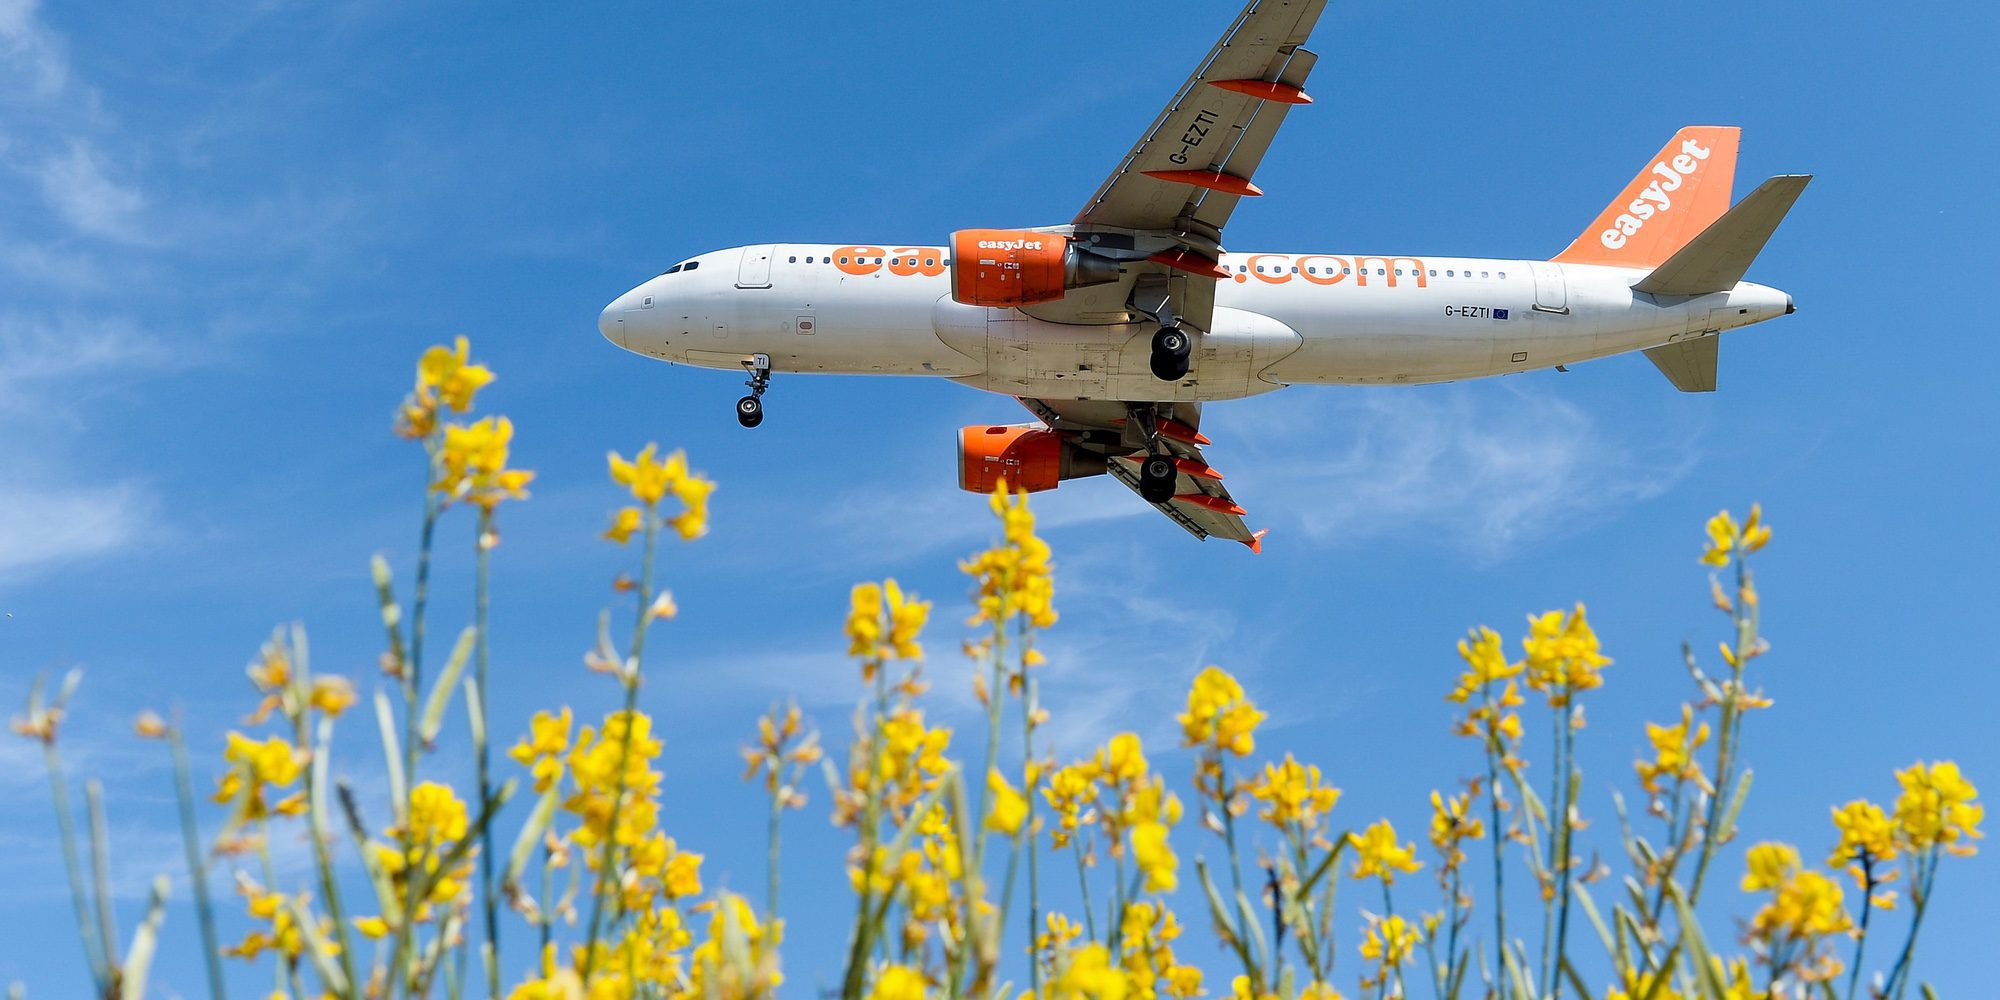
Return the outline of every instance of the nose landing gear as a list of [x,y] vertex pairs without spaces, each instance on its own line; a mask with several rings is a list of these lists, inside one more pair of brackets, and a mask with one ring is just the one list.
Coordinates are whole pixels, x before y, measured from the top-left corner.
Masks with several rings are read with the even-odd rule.
[[745,384],[752,392],[737,401],[735,409],[738,421],[744,428],[754,428],[761,424],[764,414],[761,397],[769,387],[771,376],[771,364],[768,354],[756,354],[746,365],[752,375]]

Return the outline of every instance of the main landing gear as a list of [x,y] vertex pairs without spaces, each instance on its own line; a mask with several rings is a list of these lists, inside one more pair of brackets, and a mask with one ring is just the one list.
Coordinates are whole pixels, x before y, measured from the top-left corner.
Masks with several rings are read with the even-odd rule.
[[1161,454],[1150,454],[1140,463],[1139,478],[1139,492],[1143,499],[1150,503],[1159,504],[1168,502],[1174,497],[1178,473],[1177,463],[1172,457]]
[[769,387],[771,376],[771,364],[768,354],[756,354],[746,365],[752,375],[745,384],[752,392],[737,401],[735,409],[738,421],[744,428],[755,428],[762,422],[764,414],[761,397]]
[[1175,496],[1179,473],[1178,461],[1162,444],[1158,427],[1159,413],[1150,406],[1136,403],[1128,408],[1131,424],[1139,429],[1144,436],[1146,453],[1139,463],[1138,478],[1138,492],[1146,502],[1163,505]]
[[1152,373],[1160,380],[1172,382],[1184,379],[1190,369],[1191,338],[1185,328],[1175,324],[1162,326],[1153,337],[1150,364]]

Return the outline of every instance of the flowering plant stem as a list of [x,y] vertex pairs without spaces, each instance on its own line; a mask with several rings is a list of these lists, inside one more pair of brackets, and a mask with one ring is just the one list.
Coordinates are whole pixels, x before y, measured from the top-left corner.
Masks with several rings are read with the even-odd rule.
[[[492,506],[482,506],[476,535],[475,610],[476,645],[474,666],[477,713],[481,719],[487,719],[489,649],[490,551],[495,540]],[[481,955],[489,997],[495,1000],[500,998],[498,900],[494,875],[494,850],[491,823],[485,823],[480,831],[481,900],[485,934]],[[475,733],[477,781],[482,812],[493,808],[489,744],[483,724]]]

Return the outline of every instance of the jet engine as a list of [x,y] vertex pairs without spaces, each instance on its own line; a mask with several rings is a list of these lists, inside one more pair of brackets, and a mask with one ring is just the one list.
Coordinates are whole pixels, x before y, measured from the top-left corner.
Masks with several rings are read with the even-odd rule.
[[1055,488],[1060,481],[1104,473],[1106,468],[1103,454],[1086,451],[1065,440],[1062,435],[1039,424],[1014,425],[972,425],[958,431],[959,485],[963,490],[988,494],[1003,480],[1010,490],[1042,491]]
[[1009,230],[962,230],[952,235],[952,295],[961,304],[991,307],[1012,307],[1059,300],[1067,290],[1117,281],[1121,274],[1119,261],[1074,246],[1067,235]]

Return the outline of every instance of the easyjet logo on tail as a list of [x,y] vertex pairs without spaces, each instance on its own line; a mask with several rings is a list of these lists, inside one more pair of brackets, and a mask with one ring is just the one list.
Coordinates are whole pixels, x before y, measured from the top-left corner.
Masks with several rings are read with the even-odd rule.
[[1669,159],[1654,163],[1651,172],[1659,178],[1651,181],[1614,221],[1612,226],[1602,231],[1598,239],[1606,248],[1614,250],[1622,249],[1630,237],[1635,236],[1656,213],[1669,210],[1674,206],[1670,194],[1680,189],[1687,178],[1694,174],[1711,155],[1712,149],[1701,147],[1696,139],[1688,138],[1681,143],[1681,152]]
[[1741,130],[1727,126],[1687,126],[1676,133],[1564,251],[1553,259],[1560,263],[1652,268],[1665,261],[1729,208]]

